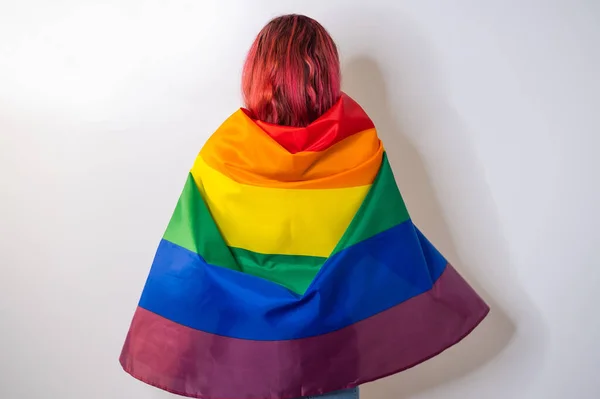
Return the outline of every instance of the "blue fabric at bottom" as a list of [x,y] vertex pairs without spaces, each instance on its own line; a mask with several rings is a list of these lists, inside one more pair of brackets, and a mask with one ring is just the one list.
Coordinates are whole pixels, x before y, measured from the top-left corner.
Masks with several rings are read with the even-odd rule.
[[279,341],[312,337],[333,332],[382,312],[429,290],[445,269],[447,261],[409,220],[349,247],[329,258],[322,267],[305,294],[301,297],[276,283],[231,269],[208,264],[197,254],[163,239],[158,250],[139,304],[143,308],[164,318],[193,329],[226,337],[260,341]]
[[352,389],[342,390],[318,396],[309,396],[300,399],[359,399],[358,388],[354,388]]

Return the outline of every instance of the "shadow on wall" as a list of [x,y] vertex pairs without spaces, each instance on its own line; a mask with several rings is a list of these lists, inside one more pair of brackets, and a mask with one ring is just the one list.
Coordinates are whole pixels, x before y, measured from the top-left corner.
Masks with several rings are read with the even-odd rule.
[[[348,62],[344,71],[345,91],[356,99],[366,110],[373,119],[384,143],[397,180],[414,221],[428,237],[490,305],[492,310],[486,321],[469,337],[462,343],[434,359],[424,363],[420,366],[397,377],[403,379],[399,385],[396,379],[394,386],[400,388],[400,392],[395,393],[408,397],[426,389],[460,377],[476,369],[496,356],[506,345],[514,332],[514,325],[501,308],[486,292],[466,265],[462,262],[454,244],[451,232],[432,186],[424,163],[418,151],[395,123],[395,114],[388,105],[383,77],[375,61],[368,58],[357,58]],[[469,157],[468,148],[461,150],[461,157]],[[447,134],[456,133],[456,127],[448,129]],[[499,264],[499,258],[491,260],[494,264]],[[463,195],[473,195],[472,191]],[[402,377],[411,374],[407,379]],[[498,255],[490,253],[490,257]]]
[[[383,43],[383,47],[393,48],[407,63],[386,55],[385,65],[390,73],[386,83],[385,73],[376,60],[377,49],[373,50],[374,56],[363,55],[347,60],[343,66],[344,91],[357,100],[372,118],[385,145],[393,170],[414,222],[492,308],[490,315],[473,333],[462,342],[433,359],[393,377],[365,387],[364,392],[370,399],[408,398],[464,377],[492,361],[508,346],[516,330],[515,322],[508,316],[508,312],[490,295],[490,290],[497,296],[504,287],[509,287],[518,302],[527,309],[527,313],[537,313],[511,274],[510,255],[501,230],[494,201],[485,179],[484,171],[471,147],[468,131],[457,114],[447,102],[440,82],[418,38],[408,37],[408,50],[397,43]],[[435,186],[446,198],[438,198],[419,148],[426,149],[427,160],[435,159]],[[451,215],[456,234],[462,244],[457,246],[453,239],[451,225],[447,223],[445,215]],[[389,80],[396,91],[392,107],[387,91]],[[495,289],[487,290],[483,281],[491,282]],[[371,41],[380,39],[365,32]],[[542,336],[537,346],[543,345]]]
[[[349,61],[345,68],[345,91],[359,102],[373,119],[386,149],[398,183],[414,222],[441,252],[449,260],[491,307],[490,315],[475,331],[461,343],[439,356],[395,377],[393,382],[389,380],[383,383],[391,385],[385,389],[386,393],[381,395],[382,399],[392,391],[400,397],[409,397],[419,392],[453,380],[473,371],[493,358],[506,346],[514,332],[514,325],[501,308],[487,293],[458,255],[450,230],[423,161],[418,151],[395,123],[395,114],[388,105],[383,77],[375,61],[368,58],[357,58]],[[372,398],[380,396],[368,395]],[[462,156],[469,156],[463,152]]]

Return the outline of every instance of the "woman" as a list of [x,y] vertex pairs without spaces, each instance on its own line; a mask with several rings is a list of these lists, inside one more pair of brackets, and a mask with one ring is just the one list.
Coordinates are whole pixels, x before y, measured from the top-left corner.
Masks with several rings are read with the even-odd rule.
[[208,140],[195,162],[154,261],[120,358],[123,369],[138,379],[165,390],[190,397],[217,399],[287,399],[323,395],[332,398],[356,398],[356,386],[405,370],[453,346],[476,327],[490,309],[414,225],[410,219],[372,121],[355,101],[340,91],[340,67],[336,45],[322,26],[306,16],[288,15],[272,20],[259,34],[249,52],[243,74],[243,91],[247,109],[237,110]]

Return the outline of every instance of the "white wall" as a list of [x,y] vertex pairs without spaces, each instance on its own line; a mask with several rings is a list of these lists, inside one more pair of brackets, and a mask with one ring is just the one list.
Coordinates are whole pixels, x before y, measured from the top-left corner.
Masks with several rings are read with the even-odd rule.
[[117,358],[154,253],[196,152],[219,123],[240,105],[239,78],[242,61],[254,35],[270,16],[286,12],[304,12],[322,21],[335,37],[343,54],[345,89],[369,110],[386,141],[394,169],[415,220],[493,306],[493,313],[480,329],[461,344],[420,367],[363,388],[364,399],[440,398],[539,399],[600,397],[600,310],[600,272],[598,266],[600,206],[600,116],[600,3],[593,0],[382,0],[145,1],[141,0],[87,1],[0,0],[0,398],[120,399],[157,399],[171,396],[139,383],[121,371]]

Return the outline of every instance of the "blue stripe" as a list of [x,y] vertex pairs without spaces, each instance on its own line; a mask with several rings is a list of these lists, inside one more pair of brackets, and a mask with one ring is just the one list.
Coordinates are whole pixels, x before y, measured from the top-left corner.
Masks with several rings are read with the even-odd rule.
[[309,337],[335,331],[381,312],[428,290],[442,273],[447,263],[442,256],[411,222],[407,221],[342,251],[328,259],[305,294],[300,296],[278,284],[234,270],[208,264],[197,254],[165,240],[161,241],[140,302],[141,307],[185,326],[222,336],[254,340],[285,340]]

